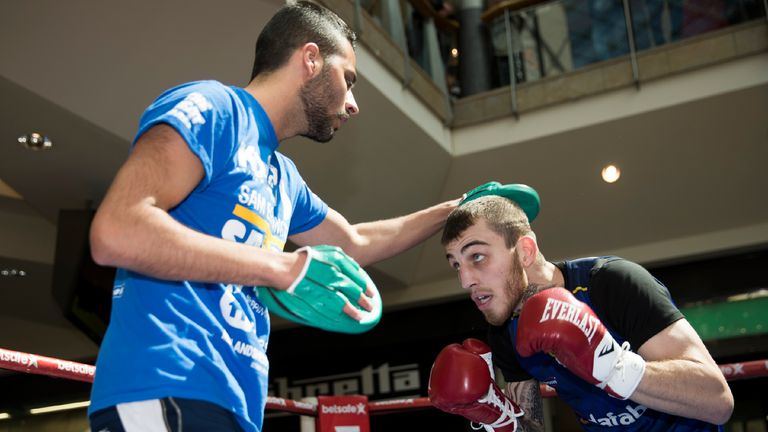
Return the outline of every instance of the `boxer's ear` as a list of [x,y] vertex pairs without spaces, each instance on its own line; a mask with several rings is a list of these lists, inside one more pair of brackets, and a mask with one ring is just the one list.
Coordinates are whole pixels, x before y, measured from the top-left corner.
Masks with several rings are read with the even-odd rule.
[[515,246],[521,263],[524,268],[527,268],[534,264],[538,255],[538,246],[534,237],[529,235],[523,235],[518,240]]

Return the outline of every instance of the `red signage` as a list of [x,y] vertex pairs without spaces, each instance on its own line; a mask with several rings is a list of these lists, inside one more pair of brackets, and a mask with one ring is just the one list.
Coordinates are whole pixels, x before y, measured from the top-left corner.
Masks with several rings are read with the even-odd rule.
[[368,412],[368,400],[366,396],[318,396],[317,415],[317,432],[370,432],[370,426]]

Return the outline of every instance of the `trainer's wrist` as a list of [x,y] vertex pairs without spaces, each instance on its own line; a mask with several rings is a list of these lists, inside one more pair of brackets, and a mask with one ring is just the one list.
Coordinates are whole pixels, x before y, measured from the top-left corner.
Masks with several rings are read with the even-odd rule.
[[294,252],[284,252],[278,253],[272,263],[272,269],[269,275],[262,275],[265,281],[255,285],[268,286],[281,291],[287,290],[299,280],[305,269],[308,260],[308,256],[306,252],[298,250]]
[[310,246],[305,246],[295,251],[294,255],[298,255],[298,258],[292,269],[291,274],[293,275],[298,265],[298,274],[296,274],[292,282],[286,290],[288,292],[292,294],[306,276],[313,258],[314,258],[316,254]]

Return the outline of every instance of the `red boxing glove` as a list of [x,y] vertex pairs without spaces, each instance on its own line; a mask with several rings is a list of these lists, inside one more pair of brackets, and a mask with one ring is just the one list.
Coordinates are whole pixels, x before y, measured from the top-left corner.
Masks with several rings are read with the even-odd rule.
[[517,329],[516,348],[520,356],[527,357],[539,352],[550,353],[568,370],[586,381],[596,385],[614,397],[626,399],[632,395],[643,376],[646,362],[637,354],[630,351],[628,341],[619,346],[600,320],[588,305],[578,300],[568,290],[561,288],[551,288],[540,292],[528,299],[522,308]]
[[472,338],[468,338],[463,341],[462,345],[466,350],[470,352],[478,355],[487,363],[491,380],[495,381],[495,372],[492,361],[492,355],[491,348],[484,342],[478,339]]
[[514,432],[517,428],[517,418],[525,413],[503,393],[493,380],[492,373],[493,369],[490,359],[490,348],[484,343],[476,339],[466,339],[463,345],[453,344],[447,346],[439,353],[432,367],[429,382],[429,399],[434,406],[446,412],[460,415],[481,426],[487,432]]

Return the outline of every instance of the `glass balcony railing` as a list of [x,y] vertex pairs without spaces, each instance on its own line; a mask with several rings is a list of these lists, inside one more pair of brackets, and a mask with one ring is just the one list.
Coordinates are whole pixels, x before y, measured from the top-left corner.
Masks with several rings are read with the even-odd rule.
[[644,51],[730,26],[766,17],[767,0],[556,0],[354,0],[357,8],[364,10],[391,36],[392,40],[420,66],[449,97],[459,98],[505,86],[513,86],[566,73],[601,62],[625,56],[632,57],[634,77],[637,81],[636,55]]
[[380,27],[384,29],[398,47],[418,64],[423,71],[427,73],[444,92],[456,91],[457,69],[457,39],[459,24],[455,15],[455,6],[448,0],[354,0],[356,8],[366,11]]
[[508,85],[513,81],[521,83],[567,72],[599,62],[627,55],[765,16],[764,3],[760,0],[569,0],[542,2],[535,6],[515,8],[524,2],[516,0],[503,0],[487,7],[482,18],[489,32],[494,58],[492,69],[494,87]]

